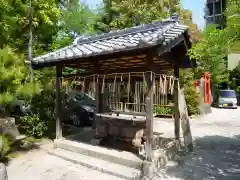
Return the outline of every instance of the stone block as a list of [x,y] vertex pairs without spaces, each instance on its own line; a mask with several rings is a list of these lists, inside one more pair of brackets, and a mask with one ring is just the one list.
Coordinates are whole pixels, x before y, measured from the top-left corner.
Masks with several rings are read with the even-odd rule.
[[20,136],[20,134],[16,125],[15,124],[15,118],[9,117],[5,117],[7,118],[0,118],[0,134],[2,134],[7,135],[13,138],[14,139],[19,136]]
[[6,167],[3,163],[0,163],[0,180],[8,180],[8,177]]
[[99,145],[101,141],[101,139],[100,139],[94,138],[96,139],[92,139],[91,142],[92,145]]

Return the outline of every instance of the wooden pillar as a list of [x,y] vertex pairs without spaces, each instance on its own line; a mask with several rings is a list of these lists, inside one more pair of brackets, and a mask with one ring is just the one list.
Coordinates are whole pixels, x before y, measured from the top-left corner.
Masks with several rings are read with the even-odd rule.
[[96,129],[96,114],[99,113],[100,113],[101,104],[100,103],[101,99],[100,98],[101,94],[100,81],[102,80],[98,79],[98,75],[100,71],[100,66],[99,61],[96,61],[95,64],[94,68],[96,69],[94,70],[97,75],[96,74],[94,78],[95,82],[95,106],[96,108],[94,113],[94,117],[92,125],[92,129]]
[[148,161],[152,161],[153,157],[153,121],[153,80],[154,80],[153,76],[154,76],[152,72],[146,72],[145,74],[147,86],[147,92],[145,101],[146,103],[146,156]]
[[[180,120],[179,103],[179,93],[178,80],[175,80],[174,87],[174,130],[175,138],[178,140],[180,140]],[[179,78],[179,69],[178,67],[174,67],[174,76],[177,78]]]
[[154,76],[152,71],[153,67],[153,54],[156,52],[151,52],[148,56],[146,64],[146,70],[149,71],[145,73],[145,77],[147,86],[147,91],[145,99],[146,107],[146,157],[148,161],[152,161],[153,159],[153,84]]
[[62,137],[62,118],[61,120],[62,116],[62,105],[61,88],[61,83],[62,71],[62,67],[60,66],[56,66],[56,139],[61,139]]

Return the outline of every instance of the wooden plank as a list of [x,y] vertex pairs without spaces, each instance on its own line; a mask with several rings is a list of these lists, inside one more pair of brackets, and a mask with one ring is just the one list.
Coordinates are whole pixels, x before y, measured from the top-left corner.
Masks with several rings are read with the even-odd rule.
[[61,139],[62,137],[62,118],[61,120],[62,116],[62,105],[61,88],[61,81],[62,71],[62,67],[60,66],[56,66],[56,139]]
[[[179,103],[179,93],[178,80],[175,80],[174,87],[174,106],[175,104],[174,113],[174,130],[175,138],[178,140],[180,140],[180,120]],[[174,76],[177,78],[179,78],[179,69],[178,67],[174,67]]]

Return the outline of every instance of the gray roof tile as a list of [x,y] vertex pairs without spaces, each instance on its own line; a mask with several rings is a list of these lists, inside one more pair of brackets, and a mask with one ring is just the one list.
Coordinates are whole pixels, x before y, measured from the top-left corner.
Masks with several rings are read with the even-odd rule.
[[56,62],[62,60],[74,59],[79,58],[89,57],[94,55],[98,55],[115,52],[116,51],[123,51],[131,49],[136,49],[142,47],[152,46],[164,44],[165,45],[170,43],[174,40],[180,36],[186,31],[188,27],[182,24],[181,25],[174,14],[174,18],[163,21],[160,21],[121,30],[114,31],[109,33],[94,36],[81,39],[78,40],[76,44],[71,45],[50,53],[34,58],[32,62],[34,64],[39,64],[51,62]]

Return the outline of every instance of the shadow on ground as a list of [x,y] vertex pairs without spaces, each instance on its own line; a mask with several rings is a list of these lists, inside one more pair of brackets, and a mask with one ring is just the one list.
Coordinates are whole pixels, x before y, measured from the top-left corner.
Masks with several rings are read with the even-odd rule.
[[232,138],[220,136],[207,136],[196,139],[195,143],[196,145],[193,153],[182,156],[179,157],[177,165],[171,166],[166,167],[165,172],[167,176],[171,176],[176,178],[180,178],[186,180],[240,180],[240,134]]

